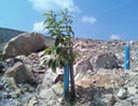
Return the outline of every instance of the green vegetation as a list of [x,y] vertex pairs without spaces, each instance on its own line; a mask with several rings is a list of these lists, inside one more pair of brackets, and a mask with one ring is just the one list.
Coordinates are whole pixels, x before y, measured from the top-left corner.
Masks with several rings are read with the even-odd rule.
[[73,71],[73,63],[75,59],[76,55],[76,54],[72,49],[73,45],[72,38],[74,35],[74,33],[72,29],[73,18],[70,12],[69,13],[67,9],[57,14],[52,11],[48,11],[50,12],[44,14],[46,17],[46,19],[44,23],[45,29],[47,29],[50,36],[55,39],[54,45],[50,48],[48,48],[45,50],[46,54],[50,55],[50,58],[46,60],[46,62],[50,68],[55,72],[57,67],[64,68],[66,64],[69,64],[70,68],[71,85],[71,89],[72,97],[75,97],[75,91]]

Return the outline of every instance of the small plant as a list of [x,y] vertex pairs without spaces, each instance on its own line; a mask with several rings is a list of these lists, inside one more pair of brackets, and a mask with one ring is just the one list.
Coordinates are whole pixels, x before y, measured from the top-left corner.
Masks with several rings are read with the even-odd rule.
[[64,68],[65,66],[65,65],[69,64],[70,68],[71,83],[71,87],[72,95],[75,96],[74,75],[73,77],[73,63],[75,59],[76,55],[76,53],[72,51],[73,45],[72,38],[74,35],[74,31],[73,33],[72,26],[73,20],[72,15],[68,11],[67,9],[63,11],[62,11],[58,14],[54,13],[53,11],[49,11],[49,12],[44,14],[46,17],[46,19],[44,23],[45,29],[49,30],[48,31],[48,34],[55,40],[54,44],[51,48],[47,48],[45,51],[46,54],[50,55],[50,58],[45,60],[47,61],[46,62],[50,68],[55,72],[57,67]]

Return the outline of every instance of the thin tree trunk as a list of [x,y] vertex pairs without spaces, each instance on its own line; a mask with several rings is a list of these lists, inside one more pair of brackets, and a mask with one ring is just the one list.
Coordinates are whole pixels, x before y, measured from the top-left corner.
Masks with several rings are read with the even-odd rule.
[[[71,87],[72,97],[75,97],[75,87],[74,74],[73,65],[73,61],[71,61],[70,64],[70,73],[71,83]],[[72,53],[72,48],[70,48],[70,53]]]
[[72,96],[75,97],[75,86],[74,75],[73,66],[71,62],[70,67],[70,71],[71,83],[71,88]]

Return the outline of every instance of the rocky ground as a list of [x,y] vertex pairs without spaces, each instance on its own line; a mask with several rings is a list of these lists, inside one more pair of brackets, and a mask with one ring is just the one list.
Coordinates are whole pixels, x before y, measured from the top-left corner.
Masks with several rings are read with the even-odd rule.
[[[130,70],[123,70],[124,50],[124,46],[128,42],[115,40],[113,41],[107,41],[84,39],[77,39],[79,38],[74,39],[74,51],[77,51],[79,54],[74,64],[74,70],[76,93],[76,97],[75,101],[71,101],[70,103],[65,102],[63,98],[63,69],[57,69],[57,73],[53,73],[52,70],[47,67],[47,65],[42,62],[43,58],[45,57],[43,49],[40,48],[43,47],[43,43],[49,44],[51,42],[41,42],[44,38],[42,37],[41,41],[40,41],[42,46],[38,45],[40,50],[36,50],[38,44],[30,43],[29,41],[24,39],[24,44],[25,44],[26,40],[29,45],[29,48],[25,45],[19,45],[19,40],[15,40],[16,42],[8,44],[12,45],[5,50],[4,54],[9,56],[0,62],[0,106],[138,106],[138,69],[137,65],[138,65],[137,59],[138,51],[138,42],[130,42],[131,66]],[[32,34],[25,34],[21,35],[30,37],[34,35],[40,35],[36,34],[30,33]],[[29,51],[28,55],[23,54],[28,49],[34,51]],[[12,53],[11,47],[15,49],[17,53]],[[38,42],[38,38],[36,36],[37,40],[34,37],[33,40]],[[22,52],[21,47],[23,50]],[[18,46],[15,45],[18,44]]]

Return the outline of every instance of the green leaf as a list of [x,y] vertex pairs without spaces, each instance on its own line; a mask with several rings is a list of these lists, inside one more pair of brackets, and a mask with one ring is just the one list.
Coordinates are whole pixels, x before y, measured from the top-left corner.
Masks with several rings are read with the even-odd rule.
[[69,13],[67,9],[63,11],[59,14],[55,13],[52,11],[50,11],[44,14],[45,17],[46,15],[46,20],[44,21],[44,25],[45,29],[49,30],[48,31],[48,33],[54,40],[55,38],[55,41],[52,47],[51,48],[47,48],[45,51],[46,54],[51,54],[55,57],[46,61],[49,67],[54,71],[56,70],[56,67],[64,67],[67,63],[72,62],[75,60],[76,56],[74,53],[75,52],[69,52],[69,49],[72,48],[73,45],[72,40],[72,36],[74,36],[74,33],[71,25],[72,25],[73,22],[71,14]]
[[51,48],[46,48],[45,51],[46,54],[51,54],[52,52]]

